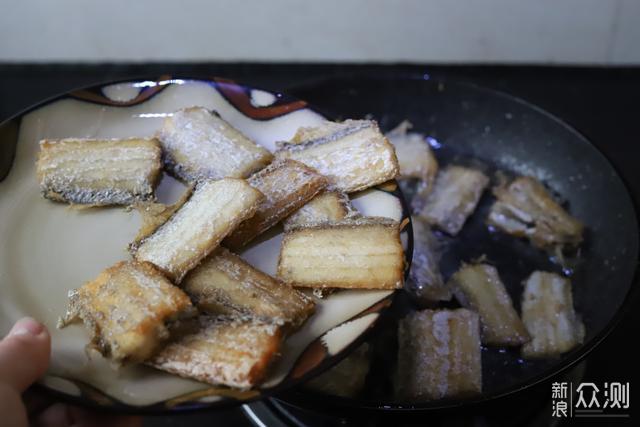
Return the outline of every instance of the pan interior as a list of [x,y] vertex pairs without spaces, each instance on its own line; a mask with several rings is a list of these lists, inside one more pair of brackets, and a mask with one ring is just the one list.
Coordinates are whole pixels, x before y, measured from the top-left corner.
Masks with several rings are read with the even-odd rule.
[[[616,314],[624,304],[633,282],[638,260],[638,228],[633,203],[624,184],[608,160],[580,134],[545,111],[514,97],[468,84],[416,79],[341,78],[293,92],[317,105],[344,118],[370,116],[378,121],[386,132],[405,119],[413,124],[413,131],[425,134],[435,153],[441,167],[450,164],[472,165],[482,169],[495,180],[495,173],[500,170],[508,174],[533,176],[541,181],[564,202],[570,213],[585,223],[587,230],[574,270],[566,272],[545,253],[532,247],[525,241],[488,230],[484,220],[494,198],[486,191],[477,210],[456,238],[442,236],[444,251],[440,267],[446,280],[461,264],[483,256],[497,268],[519,312],[523,279],[536,269],[569,274],[573,287],[574,303],[586,326],[586,337],[583,345],[556,359],[533,361],[521,359],[519,349],[483,347],[483,392],[481,400],[524,388],[561,370],[585,354],[610,328]],[[363,392],[354,400],[333,397],[333,401],[340,405],[380,408],[396,408],[406,406],[393,400],[392,383],[397,351],[397,321],[412,310],[420,309],[406,295],[398,297],[392,313],[369,341],[373,349],[373,362]],[[299,390],[288,394],[282,398],[308,407],[318,397],[315,393]],[[437,402],[411,402],[408,407],[429,408],[456,405],[466,401],[453,400]],[[411,189],[404,195],[409,201]]]

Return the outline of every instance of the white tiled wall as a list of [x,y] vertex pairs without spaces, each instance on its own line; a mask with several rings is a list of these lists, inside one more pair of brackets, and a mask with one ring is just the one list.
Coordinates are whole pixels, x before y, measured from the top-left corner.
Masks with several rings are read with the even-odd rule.
[[112,60],[135,61],[163,60],[266,61],[488,62],[523,63],[640,64],[640,0],[263,0],[4,0],[0,0],[0,61],[101,61]]

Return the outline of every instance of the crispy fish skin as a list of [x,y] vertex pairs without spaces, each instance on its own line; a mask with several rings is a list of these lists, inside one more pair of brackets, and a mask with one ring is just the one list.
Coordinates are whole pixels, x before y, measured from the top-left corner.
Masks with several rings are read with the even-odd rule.
[[195,311],[188,296],[181,290],[169,282],[150,262],[123,261],[105,270],[94,280],[69,293],[69,306],[66,316],[61,322],[61,327],[81,319],[92,334],[91,345],[106,357],[118,363],[143,361],[150,357],[170,335],[169,325],[174,321],[195,315]]
[[76,139],[70,138],[54,140],[41,140],[37,163],[37,175],[44,197],[55,201],[94,206],[117,205],[128,205],[137,201],[154,199],[154,190],[161,176],[162,168],[160,143],[155,139]]
[[582,223],[567,213],[551,196],[542,184],[533,178],[529,177],[518,177],[508,185],[495,187],[493,192],[497,199],[490,211],[488,219],[488,224],[514,236],[528,238],[535,247],[546,249],[565,245],[576,246],[582,242],[582,236],[584,227]]
[[252,216],[264,198],[260,192],[241,179],[227,178],[221,180],[200,182],[196,187],[189,200],[152,234],[145,238],[139,244],[130,247],[134,258],[140,261],[150,261],[176,283],[180,283],[185,274],[217,247],[220,242],[244,220]]
[[249,184],[264,194],[265,198],[253,216],[241,223],[239,227],[229,236],[225,240],[224,244],[231,249],[238,250],[263,232],[275,225],[309,201],[328,184],[327,179],[314,170],[299,162],[289,159],[276,161],[266,168],[251,176],[248,180]]
[[314,312],[314,301],[289,285],[281,282],[253,267],[241,258],[223,247],[219,247],[194,269],[188,273],[182,283],[183,288],[201,311],[213,314],[244,315],[287,323],[296,329]]
[[525,282],[525,287],[522,299],[522,321],[533,339],[522,347],[522,355],[526,358],[536,358],[555,357],[570,350],[583,342],[585,331],[584,325],[574,309],[570,281],[554,273],[539,271],[535,271]]
[[371,362],[368,343],[364,343],[336,365],[327,371],[305,383],[304,387],[329,395],[354,398],[364,387],[366,378],[370,368]]
[[427,197],[424,207],[419,215],[423,217],[430,223],[451,235],[456,235],[462,228],[467,219],[474,211],[484,190],[489,183],[489,178],[477,170],[460,166],[449,166],[437,176],[434,187]]
[[150,366],[184,377],[215,385],[223,385],[247,390],[257,385],[264,379],[270,365],[278,354],[283,338],[282,327],[277,324],[248,319],[209,316],[203,315],[198,318],[196,331],[185,334],[175,341],[171,342],[147,362]]
[[394,148],[380,131],[376,122],[368,120],[348,120],[342,123],[326,122],[321,126],[313,128],[300,128],[291,141],[280,144],[279,150],[275,153],[277,158],[290,158],[301,162],[315,169],[320,173],[328,177],[337,188],[348,193],[362,190],[395,178],[400,170]]
[[356,210],[352,207],[347,194],[337,190],[327,190],[317,195],[311,200],[283,221],[285,230],[309,224],[338,222],[350,216],[355,215]]
[[189,182],[206,179],[219,179],[227,177],[238,178],[245,178],[269,164],[274,157],[271,153],[248,138],[219,116],[216,112],[208,110],[202,107],[192,107],[175,111],[172,116],[166,118],[158,136],[163,148],[165,165],[170,173],[183,180]]
[[440,301],[449,301],[453,297],[450,288],[445,285],[439,266],[440,256],[436,239],[431,230],[429,225],[424,219],[414,216],[412,219],[412,223],[414,239],[413,254],[411,267],[409,275],[410,279],[408,289],[415,298],[422,303],[428,304]]
[[297,287],[324,288],[397,289],[403,287],[404,258],[402,245],[400,239],[400,226],[398,222],[386,218],[364,217],[331,224],[323,224],[299,227],[286,232],[282,243],[277,272],[278,278]]
[[394,383],[397,398],[410,401],[433,400],[449,397],[456,397],[481,393],[482,387],[481,345],[480,340],[479,317],[476,313],[466,309],[454,310],[425,310],[411,313],[399,322],[398,333],[398,367]]
[[394,145],[399,164],[400,170],[399,178],[403,179],[408,178],[419,178],[429,189],[433,184],[439,167],[430,145],[426,141],[424,135],[408,131],[412,126],[410,122],[404,121],[395,128],[386,134],[389,141]]
[[481,322],[482,343],[492,345],[518,346],[529,341],[530,337],[523,323],[517,313],[496,268],[490,265],[484,264],[470,265],[465,264],[451,277],[449,285],[460,304],[479,313]]

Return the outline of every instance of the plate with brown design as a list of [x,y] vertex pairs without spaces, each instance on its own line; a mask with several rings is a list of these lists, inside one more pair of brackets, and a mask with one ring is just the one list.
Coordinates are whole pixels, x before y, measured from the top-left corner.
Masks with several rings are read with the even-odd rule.
[[[388,290],[343,290],[316,301],[316,311],[299,330],[287,338],[265,381],[256,389],[241,391],[182,378],[140,364],[115,368],[105,358],[84,350],[91,337],[80,324],[57,330],[57,321],[66,311],[68,291],[94,278],[105,268],[127,257],[126,247],[136,234],[141,222],[137,211],[120,208],[71,209],[68,205],[52,202],[42,197],[35,171],[39,140],[61,138],[120,138],[153,136],[168,115],[181,108],[200,106],[217,111],[220,116],[257,143],[273,152],[276,142],[290,139],[299,127],[319,124],[327,119],[304,102],[281,94],[241,85],[222,79],[199,80],[168,78],[119,82],[77,90],[40,103],[0,125],[1,146],[0,177],[0,237],[0,334],[5,334],[16,320],[24,316],[32,316],[42,321],[52,333],[52,354],[50,369],[38,385],[64,399],[86,405],[131,412],[155,412],[225,406],[241,403],[292,387],[304,379],[324,371],[350,351],[377,322],[395,294]],[[411,226],[401,193],[393,181],[349,196],[353,205],[362,215],[389,217],[406,225],[401,234],[407,259],[411,254]],[[283,231],[277,228],[244,249],[239,255],[253,266],[269,274],[274,275]],[[186,188],[181,183],[165,173],[156,191],[158,202],[171,203],[177,200]]]

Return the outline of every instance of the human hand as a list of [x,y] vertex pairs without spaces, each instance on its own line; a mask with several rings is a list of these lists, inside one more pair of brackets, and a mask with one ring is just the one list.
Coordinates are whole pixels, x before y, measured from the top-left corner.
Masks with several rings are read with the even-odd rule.
[[0,424],[9,427],[29,427],[29,421],[36,426],[56,427],[69,426],[110,426],[137,427],[142,425],[141,417],[118,417],[95,413],[81,408],[70,406],[60,403],[40,405],[40,410],[30,414],[23,402],[22,393],[32,384],[45,373],[48,367],[51,349],[51,341],[50,336],[45,326],[31,318],[24,318],[16,323],[7,336],[0,343],[0,413],[1,417]]

